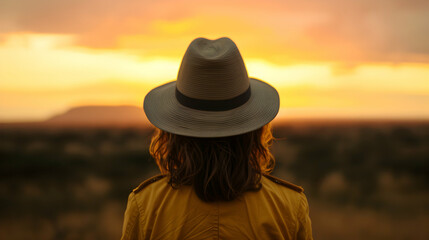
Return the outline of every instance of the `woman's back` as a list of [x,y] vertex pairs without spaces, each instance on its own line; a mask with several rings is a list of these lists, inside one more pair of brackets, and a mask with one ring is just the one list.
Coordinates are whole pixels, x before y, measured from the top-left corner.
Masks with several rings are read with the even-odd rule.
[[232,201],[205,202],[199,199],[191,186],[182,186],[178,189],[173,189],[168,183],[168,177],[158,176],[144,182],[131,193],[129,197],[127,210],[125,216],[123,239],[312,239],[310,219],[308,217],[308,204],[302,188],[270,176],[264,176],[261,180],[262,188],[258,191],[249,191]]
[[143,106],[148,119],[156,128],[149,149],[163,176],[153,178],[143,183],[130,194],[124,222],[123,239],[312,239],[307,200],[301,188],[268,175],[273,169],[275,162],[269,148],[273,140],[270,124],[279,111],[280,101],[278,93],[274,87],[260,80],[248,76],[243,59],[235,43],[229,37],[212,40],[197,37],[189,46],[183,58],[176,81],[170,82],[153,89],[146,95]]

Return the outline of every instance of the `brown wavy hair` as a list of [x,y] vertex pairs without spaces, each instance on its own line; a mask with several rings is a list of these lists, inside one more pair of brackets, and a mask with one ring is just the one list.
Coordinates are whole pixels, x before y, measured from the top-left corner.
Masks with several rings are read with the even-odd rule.
[[273,170],[275,162],[272,154],[269,149],[274,139],[272,135],[270,123],[254,131],[235,136],[216,138],[200,138],[183,136],[174,134],[157,129],[154,134],[150,146],[150,153],[155,160],[161,172],[169,176],[169,184],[174,188],[178,188],[182,185],[192,185],[198,197],[202,200],[207,202],[216,201],[228,201],[236,198],[246,191],[256,191],[260,189],[261,185],[260,183],[262,174],[268,174]]

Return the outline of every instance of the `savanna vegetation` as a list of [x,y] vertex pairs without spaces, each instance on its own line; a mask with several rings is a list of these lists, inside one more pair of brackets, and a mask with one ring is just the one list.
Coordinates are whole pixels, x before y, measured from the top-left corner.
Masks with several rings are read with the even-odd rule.
[[[275,125],[274,132],[277,139],[272,148],[277,164],[273,174],[304,187],[309,201],[315,239],[429,239],[429,211],[429,122],[411,123],[400,122],[392,123],[353,122],[345,123],[325,122]],[[159,172],[148,153],[151,130],[146,128],[126,127],[64,127],[24,127],[2,126],[0,130],[0,237],[7,239],[118,239],[121,233],[122,219],[128,195],[140,182]]]

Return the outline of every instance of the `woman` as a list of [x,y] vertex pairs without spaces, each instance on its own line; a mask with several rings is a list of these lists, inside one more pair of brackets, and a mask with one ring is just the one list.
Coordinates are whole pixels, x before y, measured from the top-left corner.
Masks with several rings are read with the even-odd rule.
[[146,180],[129,195],[127,209],[125,213],[122,239],[312,239],[311,227],[308,204],[302,188],[269,175],[274,166],[274,160],[269,150],[272,139],[269,123],[277,115],[279,107],[279,95],[273,87],[257,79],[249,78],[242,58],[234,42],[228,38],[213,40],[198,38],[190,44],[183,58],[177,80],[158,87],[148,93],[144,101],[144,110],[149,120],[157,129],[151,143],[150,152],[156,161],[162,174]]

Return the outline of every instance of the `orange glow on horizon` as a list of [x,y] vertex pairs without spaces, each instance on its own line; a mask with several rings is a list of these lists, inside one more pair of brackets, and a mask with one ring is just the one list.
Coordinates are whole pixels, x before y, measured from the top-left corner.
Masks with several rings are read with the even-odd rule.
[[[329,117],[420,118],[429,119],[429,57],[425,52],[425,38],[416,36],[412,42],[403,36],[416,35],[422,24],[418,17],[410,18],[406,15],[394,15],[403,8],[392,3],[391,9],[378,10],[377,15],[371,15],[364,11],[357,11],[347,15],[338,15],[338,7],[333,5],[294,3],[246,1],[198,4],[193,0],[179,2],[171,1],[148,3],[131,2],[102,7],[100,12],[98,3],[88,4],[88,9],[93,9],[97,14],[91,17],[74,9],[60,9],[58,13],[44,13],[56,15],[58,22],[36,19],[32,22],[17,10],[6,17],[5,30],[0,33],[0,121],[32,120],[43,119],[74,106],[85,105],[131,105],[140,106],[144,96],[150,89],[175,79],[186,47],[196,37],[216,38],[227,36],[236,42],[243,56],[250,76],[263,80],[274,86],[280,92],[282,112],[289,117]],[[77,16],[76,22],[64,22],[61,14]],[[355,3],[346,3],[341,9],[360,9]],[[396,16],[391,22],[404,18],[394,26],[381,17],[389,19]],[[413,29],[408,28],[405,20],[414,25]],[[26,12],[31,15],[32,11],[44,11],[40,8]]]

